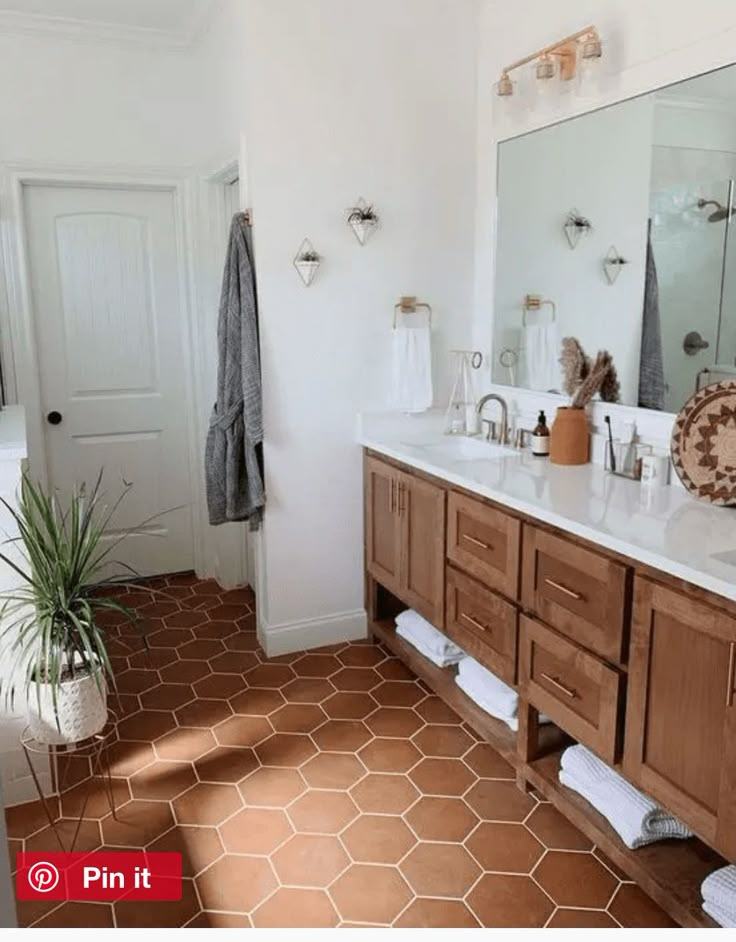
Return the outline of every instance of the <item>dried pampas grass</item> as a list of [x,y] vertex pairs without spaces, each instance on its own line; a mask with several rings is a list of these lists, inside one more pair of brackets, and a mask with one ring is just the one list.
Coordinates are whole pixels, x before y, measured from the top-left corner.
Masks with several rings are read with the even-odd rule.
[[559,360],[562,369],[563,389],[568,396],[573,397],[586,378],[590,370],[590,361],[577,339],[573,337],[567,337],[562,340],[561,353]]
[[574,408],[585,408],[600,389],[609,373],[612,365],[612,356],[606,351],[599,351],[595,361],[588,375],[574,394],[571,405]]

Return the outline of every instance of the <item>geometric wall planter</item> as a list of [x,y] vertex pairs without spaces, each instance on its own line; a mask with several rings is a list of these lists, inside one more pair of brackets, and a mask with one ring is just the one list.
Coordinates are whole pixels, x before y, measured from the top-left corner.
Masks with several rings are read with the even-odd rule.
[[360,245],[364,245],[379,226],[379,218],[375,212],[371,204],[368,204],[361,196],[354,206],[347,209],[347,222],[355,235]]
[[302,280],[305,286],[310,286],[322,262],[322,257],[317,253],[309,239],[305,238],[295,256],[293,262],[295,268]]
[[603,260],[603,268],[608,284],[612,286],[618,278],[624,266],[628,264],[628,260],[622,256],[613,244]]
[[569,212],[565,220],[563,228],[570,248],[574,250],[583,235],[587,235],[591,232],[593,227],[589,220],[581,215],[577,209],[573,208]]

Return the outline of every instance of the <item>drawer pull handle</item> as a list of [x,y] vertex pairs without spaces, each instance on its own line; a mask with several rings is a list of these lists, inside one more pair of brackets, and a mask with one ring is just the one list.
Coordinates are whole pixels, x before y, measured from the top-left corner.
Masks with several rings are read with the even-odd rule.
[[463,539],[467,541],[473,545],[486,550],[491,550],[493,546],[467,534],[463,534]]
[[577,695],[576,691],[570,689],[551,676],[543,672],[540,676],[570,699],[575,699]]
[[570,589],[563,585],[548,578],[545,578],[545,583],[550,586],[568,596],[578,601],[583,600],[584,596],[576,591]]
[[726,706],[729,707],[733,706],[734,690],[734,685],[736,670],[736,642],[731,642],[729,646],[729,659],[728,676],[726,700]]
[[484,632],[488,630],[488,626],[483,624],[471,616],[465,613],[461,613],[461,618],[470,624],[477,629]]

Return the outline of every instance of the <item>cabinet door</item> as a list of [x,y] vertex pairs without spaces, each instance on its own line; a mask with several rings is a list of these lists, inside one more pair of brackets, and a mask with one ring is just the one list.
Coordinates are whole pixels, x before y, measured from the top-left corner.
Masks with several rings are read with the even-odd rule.
[[736,647],[736,621],[722,611],[640,577],[636,582],[623,769],[628,777],[692,827],[707,842],[730,857],[736,853],[736,825],[732,812],[736,791],[736,719],[734,715],[734,662]]
[[399,473],[399,514],[401,522],[401,586],[400,597],[435,626],[441,628],[444,624],[444,574],[445,558],[444,554],[446,511],[446,493],[444,489],[410,474]]
[[368,456],[365,460],[365,490],[366,512],[365,528],[366,538],[366,567],[371,576],[388,590],[398,594],[400,590],[400,556],[401,523],[398,511],[398,471],[390,465]]

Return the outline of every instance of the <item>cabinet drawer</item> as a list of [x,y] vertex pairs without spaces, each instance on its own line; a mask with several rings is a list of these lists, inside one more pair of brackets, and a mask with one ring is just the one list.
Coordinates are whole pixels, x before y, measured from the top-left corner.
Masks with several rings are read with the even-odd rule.
[[519,651],[519,686],[521,695],[569,734],[596,752],[601,758],[610,763],[616,762],[618,755],[618,725],[619,705],[622,688],[622,677],[619,672],[533,619],[521,616]]
[[472,498],[450,491],[448,504],[447,557],[454,565],[490,587],[512,599],[517,599],[520,558],[521,522]]
[[595,552],[531,526],[525,526],[522,580],[522,600],[524,607],[533,612],[563,634],[610,661],[621,662],[624,657],[631,592],[631,577],[629,568]]
[[516,681],[516,665],[518,617],[515,607],[474,580],[448,566],[446,572],[446,633],[471,656],[507,683],[513,685]]

